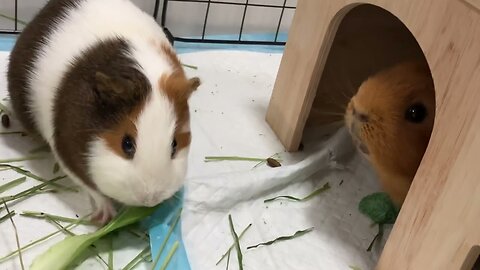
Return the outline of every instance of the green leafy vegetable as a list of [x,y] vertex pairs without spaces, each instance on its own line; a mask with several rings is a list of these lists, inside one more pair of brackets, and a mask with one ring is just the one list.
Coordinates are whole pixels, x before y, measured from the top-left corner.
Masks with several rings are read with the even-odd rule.
[[327,182],[325,185],[314,191],[305,197],[303,198],[298,198],[291,196],[278,196],[270,199],[264,200],[264,203],[268,203],[279,199],[286,199],[298,202],[301,202],[309,200],[314,197],[330,189],[331,188],[329,183]]
[[399,210],[395,205],[390,198],[388,194],[382,192],[378,192],[369,195],[365,197],[360,201],[359,205],[359,209],[361,213],[367,216],[376,224],[378,224],[378,233],[377,233],[367,249],[370,252],[375,242],[383,237],[384,228],[383,225],[386,224],[393,224],[396,220]]
[[0,186],[0,193],[2,193],[21,184],[25,182],[26,181],[26,177],[22,177],[15,180],[9,182]]
[[[217,261],[216,265],[218,265],[226,256],[230,256],[231,251],[235,246],[235,241],[225,253],[224,253],[221,258]],[[252,225],[253,224],[249,224],[240,234],[239,236],[239,240],[241,239],[246,232]]]
[[229,213],[228,219],[229,217],[229,222],[231,233],[233,237],[237,253],[237,257],[239,266],[239,270],[243,270],[243,258],[239,242],[239,238],[235,230],[232,219],[231,215]]
[[[70,230],[63,226],[55,220],[50,218],[47,215],[46,220],[47,220],[52,223],[63,231],[66,235],[71,236],[75,236],[75,234],[71,231]],[[104,264],[104,265],[108,267],[109,265],[98,253],[92,246],[89,246],[88,248],[91,253],[95,255],[99,262]]]
[[349,266],[350,269],[355,270],[360,270],[362,269],[356,266]]
[[379,192],[367,196],[362,199],[359,204],[359,209],[361,213],[367,216],[374,222],[377,224],[393,224],[395,221],[399,211],[390,198],[387,193]]
[[262,243],[260,243],[256,245],[247,247],[247,250],[250,249],[256,248],[260,246],[271,245],[275,243],[275,242],[289,240],[299,237],[313,231],[314,228],[313,227],[308,229],[295,232],[295,234],[288,236],[282,236],[270,241]]
[[137,222],[153,213],[154,208],[138,207],[131,207],[121,212],[117,217],[104,227],[93,233],[69,237],[53,246],[48,250],[34,260],[30,268],[32,270],[41,270],[45,269],[56,270],[65,269],[88,247],[93,243],[107,234],[120,228]]

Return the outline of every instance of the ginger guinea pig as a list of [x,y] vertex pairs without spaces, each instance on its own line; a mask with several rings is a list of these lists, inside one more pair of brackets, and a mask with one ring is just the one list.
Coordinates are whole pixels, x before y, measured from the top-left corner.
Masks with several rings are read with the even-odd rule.
[[428,144],[433,127],[435,111],[435,97],[433,81],[428,66],[422,62],[410,61],[401,63],[379,72],[362,83],[357,92],[351,99],[346,109],[345,118],[346,125],[352,136],[358,148],[372,164],[378,175],[383,188],[398,206],[402,205]]
[[73,181],[87,190],[94,202],[95,212],[91,219],[103,225],[115,215],[114,202],[134,206],[153,206],[170,197],[182,187],[186,173],[188,152],[191,138],[189,123],[189,111],[188,100],[191,94],[200,84],[199,78],[187,78],[178,58],[161,28],[150,15],[146,14],[128,0],[50,0],[20,35],[11,54],[8,69],[8,88],[14,111],[26,129],[41,136],[49,145],[62,168]]

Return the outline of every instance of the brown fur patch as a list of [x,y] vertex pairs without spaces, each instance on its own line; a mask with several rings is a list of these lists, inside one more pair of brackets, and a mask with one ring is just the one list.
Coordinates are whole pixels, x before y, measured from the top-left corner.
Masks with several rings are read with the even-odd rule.
[[[107,140],[108,144],[116,153],[120,153],[122,139],[126,132],[132,132],[131,137],[136,134],[133,122],[146,101],[152,89],[150,84],[144,74],[137,70],[136,63],[128,54],[130,50],[128,43],[124,40],[118,38],[110,40],[105,40],[85,51],[74,62],[63,78],[56,96],[54,111],[54,124],[55,128],[54,137],[57,150],[60,157],[69,169],[89,186],[95,189],[95,184],[88,173],[89,143],[97,137],[102,136]],[[124,156],[123,151],[120,156]]]
[[142,109],[144,105],[144,102],[138,106],[129,114],[125,115],[123,119],[110,129],[105,131],[99,135],[107,142],[107,144],[116,154],[125,158],[128,158],[128,156],[122,149],[122,143],[124,136],[128,134],[130,136],[136,140],[137,136],[137,129],[135,124]]
[[177,151],[189,146],[191,141],[191,133],[189,132],[184,132],[180,133],[178,131],[175,135],[175,138],[177,142]]

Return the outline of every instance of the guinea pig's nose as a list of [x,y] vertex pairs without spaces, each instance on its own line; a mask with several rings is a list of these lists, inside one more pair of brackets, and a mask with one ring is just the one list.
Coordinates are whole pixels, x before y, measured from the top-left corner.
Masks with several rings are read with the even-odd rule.
[[142,201],[144,206],[147,207],[152,207],[156,206],[159,202],[160,201],[157,196],[153,196],[149,195],[151,196],[145,196]]

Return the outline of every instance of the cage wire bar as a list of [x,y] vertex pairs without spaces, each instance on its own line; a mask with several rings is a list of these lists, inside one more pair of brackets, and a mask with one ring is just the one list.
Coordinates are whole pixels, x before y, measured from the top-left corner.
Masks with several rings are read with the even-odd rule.
[[[287,42],[278,41],[279,34],[281,25],[284,18],[284,12],[288,9],[294,10],[296,7],[287,5],[287,0],[283,0],[283,4],[279,5],[267,4],[250,3],[249,0],[245,0],[245,3],[231,2],[212,0],[164,0],[163,2],[160,23],[171,43],[175,41],[193,43],[206,43],[227,44],[250,45],[276,45],[283,46]],[[202,28],[202,33],[200,38],[175,36],[175,33],[172,33],[166,24],[168,12],[168,6],[169,2],[188,2],[197,4],[202,3],[207,5]],[[240,30],[238,34],[238,38],[232,39],[215,39],[206,37],[207,25],[209,16],[210,8],[212,4],[228,5],[233,6],[243,6],[243,12],[240,24]],[[280,9],[280,14],[276,29],[274,40],[270,41],[260,40],[242,40],[244,28],[248,7],[258,7],[276,9]],[[19,34],[21,31],[18,26],[19,22],[21,22],[18,17],[18,5],[19,0],[14,0],[14,16],[12,17],[1,13],[0,16],[13,21],[13,29],[0,29],[0,34]],[[161,0],[155,0],[152,16],[157,20],[160,7]]]
[[[212,0],[164,0],[162,10],[161,25],[167,34],[175,41],[183,42],[204,43],[232,44],[249,45],[276,45],[283,46],[287,42],[278,41],[278,37],[283,19],[285,10],[290,9],[294,10],[296,7],[287,5],[287,0],[283,0],[283,4],[279,5],[267,4],[249,3],[249,0],[245,0],[245,3],[231,2]],[[207,5],[202,29],[202,34],[200,38],[195,38],[179,37],[172,34],[166,24],[166,20],[168,13],[168,2],[188,2],[197,4],[199,3],[203,3]],[[206,31],[210,8],[211,4],[217,4],[235,6],[243,6],[243,13],[240,25],[240,29],[237,39],[218,39],[206,38]],[[247,11],[249,7],[259,7],[276,9],[280,9],[280,16],[276,28],[274,40],[270,41],[258,40],[242,40]]]
[[0,15],[2,17],[8,19],[13,20],[14,26],[14,28],[12,29],[0,29],[0,34],[16,34],[20,33],[20,32],[18,28],[19,19],[18,18],[18,0],[14,0],[14,17],[11,17],[7,15],[1,14]]

